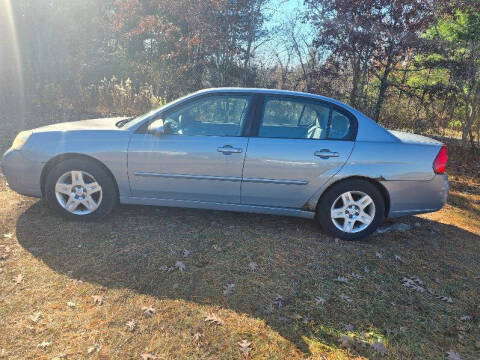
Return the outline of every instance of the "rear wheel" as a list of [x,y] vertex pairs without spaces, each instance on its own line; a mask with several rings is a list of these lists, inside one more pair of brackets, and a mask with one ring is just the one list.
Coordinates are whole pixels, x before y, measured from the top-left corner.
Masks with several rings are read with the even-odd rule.
[[101,218],[111,212],[117,202],[117,196],[115,182],[107,172],[99,165],[91,161],[83,159],[71,159],[61,162],[52,168],[47,175],[45,186],[45,192],[47,200],[51,207],[70,219],[83,220],[93,220]]
[[327,190],[320,200],[317,209],[317,219],[325,232],[332,236],[347,240],[358,240],[370,234],[384,221],[385,205],[384,198],[376,186],[365,180],[358,179],[344,180]]

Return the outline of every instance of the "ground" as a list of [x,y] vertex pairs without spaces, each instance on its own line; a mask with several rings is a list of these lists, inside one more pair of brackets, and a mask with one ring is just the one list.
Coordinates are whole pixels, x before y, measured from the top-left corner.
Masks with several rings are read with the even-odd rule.
[[65,220],[53,213],[44,202],[18,195],[8,188],[4,177],[0,177],[0,357],[11,359],[139,359],[143,358],[149,359],[301,359],[361,359],[365,358],[406,359],[480,359],[480,182],[478,162],[469,163],[455,155],[449,168],[452,190],[448,205],[437,213],[399,219],[394,222],[411,228],[378,234],[359,242],[339,241],[324,235],[313,221],[286,217],[155,207],[122,206],[105,220],[95,223],[78,223]]

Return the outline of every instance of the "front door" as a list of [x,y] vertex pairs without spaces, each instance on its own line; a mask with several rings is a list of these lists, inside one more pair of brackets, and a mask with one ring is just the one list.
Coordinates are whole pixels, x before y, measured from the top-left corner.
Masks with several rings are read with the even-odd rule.
[[250,96],[232,94],[201,97],[163,115],[165,134],[158,136],[147,133],[133,134],[128,153],[128,171],[133,197],[195,201],[234,203],[240,203],[240,190],[243,166],[249,138],[241,136],[250,103]]
[[243,175],[241,204],[295,208],[300,209],[330,177],[336,174],[345,163],[353,150],[355,130],[354,118],[327,103],[288,97],[267,96],[264,100],[263,113],[259,122],[258,135],[250,139]]

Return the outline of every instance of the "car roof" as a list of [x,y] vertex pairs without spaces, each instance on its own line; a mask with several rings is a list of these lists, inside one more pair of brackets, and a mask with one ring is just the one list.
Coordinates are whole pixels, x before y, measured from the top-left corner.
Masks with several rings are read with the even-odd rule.
[[324,96],[316,94],[297,91],[283,90],[277,89],[255,88],[228,87],[227,87],[222,87],[218,88],[210,88],[197,91],[196,94],[207,93],[222,93],[229,92],[233,93],[237,92],[242,93],[251,93],[272,95],[295,96],[314,99],[327,101],[338,105],[356,114],[360,112],[359,111],[344,103],[338,100]]

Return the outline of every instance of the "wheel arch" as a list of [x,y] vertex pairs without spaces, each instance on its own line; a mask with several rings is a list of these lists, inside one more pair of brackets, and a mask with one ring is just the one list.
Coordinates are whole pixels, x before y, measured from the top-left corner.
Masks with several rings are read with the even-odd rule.
[[119,189],[118,184],[115,177],[108,167],[102,162],[94,157],[83,154],[77,153],[64,153],[56,156],[48,160],[44,166],[42,170],[40,179],[42,196],[43,198],[45,195],[45,186],[47,175],[52,168],[64,161],[74,159],[83,159],[95,163],[99,166],[106,171],[113,181],[115,185],[115,189],[118,199],[119,195]]
[[322,199],[330,188],[344,182],[351,180],[361,180],[369,182],[377,188],[381,194],[385,202],[385,217],[388,217],[390,210],[390,197],[388,191],[383,184],[376,179],[371,178],[364,176],[350,176],[338,180],[333,182],[329,184],[327,188],[325,188],[318,200],[315,207],[315,211],[317,211],[319,205]]

